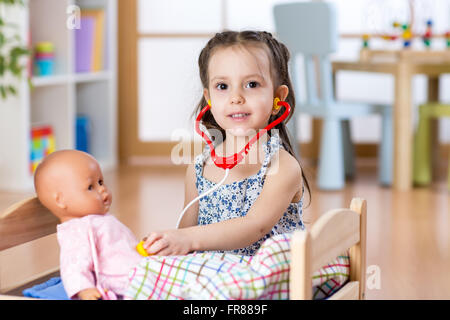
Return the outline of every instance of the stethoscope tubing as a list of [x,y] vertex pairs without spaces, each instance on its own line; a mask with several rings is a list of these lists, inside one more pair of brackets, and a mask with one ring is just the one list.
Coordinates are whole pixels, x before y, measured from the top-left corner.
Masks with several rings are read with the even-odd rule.
[[224,182],[228,176],[229,174],[229,170],[231,169],[225,169],[225,174],[221,181],[216,184],[216,185],[194,199],[186,206],[180,215],[176,225],[177,230],[178,228],[182,218],[187,210],[191,205],[197,201],[213,192],[219,188]]
[[282,115],[257,133],[240,152],[228,157],[216,157],[214,145],[209,138],[200,128],[200,122],[204,115],[211,107],[209,104],[202,109],[196,119],[195,128],[198,134],[206,141],[210,148],[211,152],[211,157],[215,165],[225,170],[225,174],[222,180],[209,190],[200,195],[191,201],[184,209],[179,216],[176,226],[177,230],[181,221],[188,208],[194,203],[200,199],[208,195],[218,189],[225,181],[229,174],[229,170],[231,169],[240,162],[253,144],[259,139],[261,135],[265,133],[286,119],[291,111],[290,105],[284,101],[278,101],[278,106],[284,106],[286,109]]

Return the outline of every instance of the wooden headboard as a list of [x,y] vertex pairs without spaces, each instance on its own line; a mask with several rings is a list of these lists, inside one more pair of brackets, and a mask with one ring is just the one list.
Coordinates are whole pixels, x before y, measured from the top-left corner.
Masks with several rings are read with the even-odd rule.
[[56,225],[60,222],[48,209],[44,207],[36,197],[32,197],[17,203],[11,206],[0,215],[0,251],[13,247],[17,245],[37,239],[56,232]]

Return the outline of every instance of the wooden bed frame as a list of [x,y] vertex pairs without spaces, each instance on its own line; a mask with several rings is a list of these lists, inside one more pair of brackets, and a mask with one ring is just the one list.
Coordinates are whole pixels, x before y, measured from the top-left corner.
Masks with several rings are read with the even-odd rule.
[[310,300],[312,296],[311,284],[313,272],[334,259],[349,248],[350,266],[350,277],[347,283],[328,299],[333,300],[361,300],[365,299],[366,241],[366,225],[367,205],[365,200],[360,198],[353,198],[350,205],[350,209],[334,209],[326,212],[306,231],[296,231],[291,241],[290,293],[290,300]]
[[[351,200],[350,208],[330,210],[322,215],[308,231],[296,231],[293,236],[291,246],[290,298],[294,300],[312,298],[312,276],[313,272],[334,259],[340,254],[350,248],[350,280],[329,299],[364,299],[365,287],[366,229],[366,200],[355,198]],[[0,215],[0,252],[7,249],[38,239],[56,232],[57,218],[41,205],[37,197],[32,197],[24,200],[13,205]],[[0,300],[16,300],[29,298],[6,294],[0,290]],[[17,283],[17,287],[23,286],[23,282]],[[49,274],[56,270],[49,270]],[[41,278],[42,274],[35,277]]]

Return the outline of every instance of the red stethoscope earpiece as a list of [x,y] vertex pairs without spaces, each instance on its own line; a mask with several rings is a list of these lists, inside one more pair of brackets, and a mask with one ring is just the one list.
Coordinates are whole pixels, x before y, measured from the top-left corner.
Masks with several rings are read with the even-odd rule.
[[231,169],[240,162],[243,158],[248,152],[250,148],[262,135],[286,119],[289,114],[291,110],[290,106],[287,102],[283,101],[278,101],[277,105],[286,107],[284,113],[278,118],[257,133],[240,152],[228,157],[220,157],[216,155],[214,146],[212,142],[209,138],[200,128],[200,124],[201,120],[207,111],[211,108],[210,104],[204,107],[199,114],[196,119],[195,128],[197,132],[207,143],[211,150],[211,157],[216,166],[225,169]]

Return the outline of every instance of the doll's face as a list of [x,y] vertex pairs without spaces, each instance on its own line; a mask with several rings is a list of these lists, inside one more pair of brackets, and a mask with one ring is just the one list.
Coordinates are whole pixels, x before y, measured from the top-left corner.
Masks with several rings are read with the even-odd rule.
[[38,168],[35,175],[35,181],[36,191],[42,204],[48,208],[63,222],[71,219],[93,214],[104,214],[108,212],[110,208],[112,200],[112,196],[105,183],[102,172],[98,163],[93,157],[83,152],[72,150],[58,151],[48,156]]
[[72,179],[67,181],[65,189],[63,192],[65,200],[64,202],[67,212],[70,216],[83,216],[91,214],[104,214],[109,211],[112,199],[112,196],[104,181],[103,175],[98,163],[94,159],[87,157],[83,157],[75,164],[73,164],[72,168],[67,175]]

